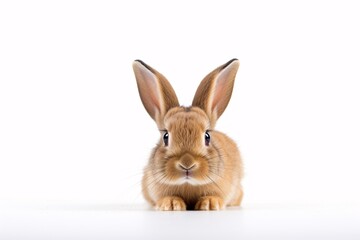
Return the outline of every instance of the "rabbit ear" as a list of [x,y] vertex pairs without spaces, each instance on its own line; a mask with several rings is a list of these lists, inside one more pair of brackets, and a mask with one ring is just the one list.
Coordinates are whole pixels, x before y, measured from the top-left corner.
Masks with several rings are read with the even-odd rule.
[[222,65],[214,70],[205,77],[200,84],[195,94],[192,105],[202,108],[206,113],[210,119],[212,128],[214,127],[217,120],[222,114],[227,106],[230,100],[233,88],[235,77],[240,64],[238,59],[233,59],[223,65]]
[[141,100],[145,108],[151,117],[157,122],[158,126],[161,126],[163,118],[168,110],[173,107],[179,106],[178,100],[176,95],[172,87],[166,78],[161,74],[140,60],[135,60],[133,63],[133,67]]

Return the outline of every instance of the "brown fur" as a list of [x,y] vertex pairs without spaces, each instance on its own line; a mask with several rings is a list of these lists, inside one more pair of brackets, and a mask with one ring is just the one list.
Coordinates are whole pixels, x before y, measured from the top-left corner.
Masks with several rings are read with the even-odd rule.
[[[202,81],[195,95],[192,107],[180,107],[177,103],[177,98],[169,82],[160,73],[140,61],[134,62],[134,70],[138,85],[141,98],[151,117],[156,121],[161,133],[161,138],[151,155],[149,162],[145,169],[142,184],[143,193],[146,200],[159,210],[184,210],[188,209],[205,210],[215,210],[222,209],[226,206],[235,206],[240,205],[243,195],[241,181],[243,174],[243,166],[237,146],[231,139],[224,134],[213,129],[216,121],[225,109],[230,99],[238,64],[238,60],[232,60],[213,71]],[[147,82],[155,80],[159,90],[148,94]],[[169,145],[165,146],[163,139],[164,130],[169,134]],[[211,135],[209,146],[205,145],[205,131]],[[150,88],[155,85],[150,83]]]

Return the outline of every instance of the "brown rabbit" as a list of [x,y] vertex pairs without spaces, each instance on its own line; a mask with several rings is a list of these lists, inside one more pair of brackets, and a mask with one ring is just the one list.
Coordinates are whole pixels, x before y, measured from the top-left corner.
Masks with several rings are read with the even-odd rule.
[[144,107],[157,124],[160,134],[160,140],[153,150],[148,164],[145,169],[142,184],[142,189],[145,199],[159,210],[217,210],[222,209],[226,206],[240,206],[243,194],[242,187],[240,182],[243,175],[243,166],[237,146],[230,138],[214,129],[217,119],[222,115],[230,100],[239,63],[238,59],[233,59],[209,73],[200,84],[190,107],[179,106],[177,97],[172,87],[165,77],[154,69],[140,60],[134,61],[133,66],[139,92]]

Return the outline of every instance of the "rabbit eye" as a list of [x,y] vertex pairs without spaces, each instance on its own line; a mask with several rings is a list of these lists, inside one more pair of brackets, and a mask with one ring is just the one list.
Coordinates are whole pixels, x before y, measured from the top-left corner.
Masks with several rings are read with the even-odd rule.
[[169,136],[168,132],[165,132],[163,136],[163,139],[165,146],[168,146],[168,142]]
[[209,146],[210,140],[210,135],[208,131],[206,131],[205,134],[205,145],[208,146]]

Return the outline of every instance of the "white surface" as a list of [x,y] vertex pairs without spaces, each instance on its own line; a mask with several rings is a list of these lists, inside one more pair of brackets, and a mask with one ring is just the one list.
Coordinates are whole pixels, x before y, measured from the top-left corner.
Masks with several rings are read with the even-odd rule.
[[233,208],[225,211],[213,212],[200,212],[196,211],[180,212],[160,212],[152,211],[143,206],[107,205],[55,205],[41,206],[14,206],[1,209],[0,222],[0,238],[5,240],[50,239],[328,239],[360,239],[360,206],[316,206],[312,205],[292,206],[258,206],[239,208]]

